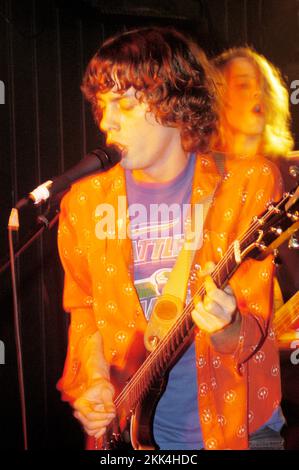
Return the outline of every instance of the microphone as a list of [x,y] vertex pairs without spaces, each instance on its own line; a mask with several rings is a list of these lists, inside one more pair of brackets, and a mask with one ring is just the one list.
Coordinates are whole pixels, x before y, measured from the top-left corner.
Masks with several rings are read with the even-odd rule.
[[98,148],[89,153],[80,161],[74,166],[59,176],[53,178],[53,180],[49,180],[40,185],[28,194],[28,196],[18,201],[15,207],[18,210],[29,203],[36,205],[38,205],[57,194],[68,189],[71,185],[71,184],[80,179],[91,174],[99,171],[103,172],[108,170],[121,160],[120,152],[116,148],[111,146],[112,147]]

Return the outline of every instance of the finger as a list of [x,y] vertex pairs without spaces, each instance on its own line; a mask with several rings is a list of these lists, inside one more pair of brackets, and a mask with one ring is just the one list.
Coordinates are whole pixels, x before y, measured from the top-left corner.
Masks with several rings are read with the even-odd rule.
[[192,317],[194,322],[201,330],[205,331],[210,334],[215,332],[221,329],[225,326],[225,324],[215,317],[211,318],[202,315],[195,310],[192,313]]
[[221,307],[214,303],[210,303],[209,309],[206,309],[203,303],[199,306],[199,310],[196,308],[197,311],[199,311],[201,318],[202,318],[206,325],[220,326],[223,327],[223,325],[228,323],[228,318],[224,311],[223,311]]
[[111,422],[111,419],[107,420],[83,424],[84,428],[85,429],[90,432],[92,431],[99,432],[103,427],[107,427]]
[[107,427],[104,427],[100,430],[89,430],[85,429],[85,432],[91,437],[99,438],[103,435],[104,435],[107,430]]
[[203,271],[201,273],[204,275],[208,275],[212,273],[214,271],[215,267],[216,266],[214,262],[210,261],[205,263]]
[[191,313],[193,320],[197,326],[201,329],[210,333],[218,330],[223,328],[227,323],[227,321],[209,313],[205,309],[202,303],[198,303],[195,309]]
[[222,307],[224,306],[214,301],[212,301],[207,297],[205,297],[203,304],[203,305],[205,312],[210,314],[226,322],[229,322],[231,318],[231,314],[228,310]]
[[83,423],[85,424],[97,421],[99,422],[102,421],[106,421],[107,419],[112,420],[115,416],[115,414],[106,413],[102,412],[104,413],[97,412],[99,413],[90,413],[87,415],[85,415],[77,411],[75,413],[74,411],[74,416]]
[[235,311],[236,307],[236,300],[234,296],[229,295],[223,291],[218,289],[218,290],[211,293],[204,298],[204,305],[207,310],[215,313],[219,311],[219,307],[223,312],[231,314]]
[[102,392],[102,399],[105,406],[110,406],[108,407],[114,406],[113,401],[113,394],[110,388],[105,387]]
[[[218,317],[227,323],[231,322],[231,316],[235,309],[235,305],[228,295],[222,291],[223,290],[218,289],[211,276],[207,276],[205,280],[206,286],[206,290],[209,292],[204,297],[203,301],[202,301],[204,309],[208,312]],[[195,304],[195,308],[197,308],[198,300]]]
[[204,282],[206,294],[208,295],[214,293],[212,292],[218,289],[218,288],[213,279],[211,275],[207,275],[205,278]]
[[102,420],[106,418],[106,416],[109,417],[113,418],[116,416],[115,412],[111,412],[104,410],[100,411],[94,411],[89,413],[85,415],[82,416],[88,420],[93,421],[98,420]]
[[97,438],[98,439],[104,435],[107,429],[105,426],[103,429],[94,435],[96,439]]
[[210,275],[205,278],[205,283],[206,295],[204,299],[204,304],[205,306],[212,302],[216,302],[222,309],[227,310],[230,314],[235,310],[236,306],[236,301],[235,297],[231,288],[227,289],[227,291],[222,290],[218,288],[211,277]]
[[115,404],[112,402],[102,402],[104,403],[100,403],[94,404],[92,405],[92,409],[96,411],[100,411],[104,410],[108,411],[109,408],[109,412],[115,412]]
[[103,403],[98,404],[93,405],[93,407],[92,407],[94,411],[104,411],[105,409],[105,407]]
[[99,412],[103,411],[107,413],[115,413],[115,406],[113,402],[112,397],[111,389],[107,388],[101,392],[101,396],[96,399],[90,400],[90,401],[85,399],[84,401],[79,399],[74,405],[74,408],[80,411],[84,410],[84,414],[86,415],[86,409],[88,412],[95,411],[99,411]]
[[85,400],[83,404],[83,402],[74,403],[74,408],[75,412],[82,414],[83,416],[87,416],[91,411],[92,413],[92,407],[90,403],[86,403]]
[[233,295],[234,297],[234,293],[232,287],[228,284],[223,290],[229,295]]
[[115,391],[113,387],[112,389],[112,384],[108,383],[102,386],[101,392],[101,396],[104,402],[105,401],[111,402],[113,401],[113,397],[115,393]]
[[106,426],[113,420],[114,416],[106,415],[104,415],[100,417],[99,416],[97,420],[90,420],[86,418],[78,412],[75,412],[74,415],[81,423],[84,427],[85,429],[90,431],[97,430],[101,429],[102,427]]

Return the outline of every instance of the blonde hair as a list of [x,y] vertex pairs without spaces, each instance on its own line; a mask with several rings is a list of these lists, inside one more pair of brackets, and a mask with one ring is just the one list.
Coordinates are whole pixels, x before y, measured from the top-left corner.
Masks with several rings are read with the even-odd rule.
[[[281,75],[279,70],[264,57],[249,47],[230,48],[221,54],[213,60],[214,65],[222,74],[231,61],[238,58],[245,58],[255,65],[261,75],[264,82],[265,104],[265,127],[262,138],[261,150],[266,156],[273,157],[283,156],[288,154],[292,150],[294,143],[290,128],[291,117],[289,106],[289,96],[287,88]],[[225,145],[225,133],[221,122],[223,118],[223,105],[220,114],[219,138],[217,143],[217,147],[221,147],[222,150]]]

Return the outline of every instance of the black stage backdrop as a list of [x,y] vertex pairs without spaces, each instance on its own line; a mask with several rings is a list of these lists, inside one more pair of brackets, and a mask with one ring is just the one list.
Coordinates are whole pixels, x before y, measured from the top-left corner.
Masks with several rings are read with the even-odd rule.
[[[102,138],[95,126],[91,114],[80,93],[80,83],[85,66],[104,38],[112,34],[135,26],[148,25],[172,25],[188,32],[197,38],[210,56],[231,45],[250,44],[274,62],[281,70],[289,86],[299,79],[299,6],[297,0],[171,0],[124,1],[86,0],[69,2],[49,0],[0,0],[0,77],[1,91],[5,86],[5,103],[0,103],[0,215],[0,256],[2,266],[8,253],[7,232],[6,228],[10,209],[19,199],[39,184],[71,167],[89,150],[100,145]],[[32,245],[20,258],[17,264],[23,359],[24,363],[29,442],[29,449],[77,449],[83,445],[81,431],[72,416],[69,406],[61,401],[55,385],[61,374],[66,350],[68,319],[61,306],[63,276],[57,253],[55,227]],[[22,434],[9,269],[0,275],[0,339],[5,346],[5,364],[0,364],[0,449],[22,449]],[[291,428],[288,434],[288,448],[299,448],[298,437],[294,430],[299,427],[299,402],[298,366],[292,365],[289,359],[290,351],[282,353],[284,405]],[[285,263],[280,274],[285,299],[289,298],[298,288],[297,270],[299,254],[284,248],[283,259]],[[21,217],[21,230],[15,238],[16,244],[21,243],[34,228],[36,215],[28,212]],[[292,105],[293,127],[298,146],[299,103]],[[287,175],[287,163],[283,171]]]

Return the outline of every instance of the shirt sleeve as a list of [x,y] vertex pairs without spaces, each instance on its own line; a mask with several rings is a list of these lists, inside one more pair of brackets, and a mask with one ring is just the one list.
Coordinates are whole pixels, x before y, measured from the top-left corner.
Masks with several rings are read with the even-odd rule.
[[92,286],[86,258],[83,253],[83,249],[79,242],[80,226],[80,215],[77,211],[78,209],[72,198],[71,190],[63,199],[61,205],[61,211],[59,219],[58,242],[58,248],[65,275],[64,280],[63,303],[64,310],[70,314],[70,324],[68,334],[68,349],[63,374],[57,385],[58,390],[62,392],[62,399],[72,402],[83,392],[87,382],[86,372],[84,369],[83,351],[86,343],[93,334],[98,331],[95,320],[92,305],[93,301],[92,292]]

